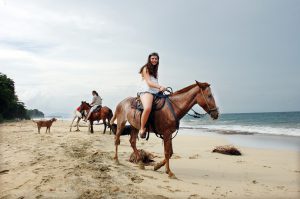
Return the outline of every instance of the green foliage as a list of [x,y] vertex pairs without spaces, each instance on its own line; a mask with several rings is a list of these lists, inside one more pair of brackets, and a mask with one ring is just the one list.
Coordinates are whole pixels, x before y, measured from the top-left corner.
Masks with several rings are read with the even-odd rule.
[[18,98],[15,93],[14,81],[6,76],[5,74],[0,73],[0,122],[6,119],[30,119],[28,115],[27,116],[27,111],[25,107],[24,103],[19,101]]

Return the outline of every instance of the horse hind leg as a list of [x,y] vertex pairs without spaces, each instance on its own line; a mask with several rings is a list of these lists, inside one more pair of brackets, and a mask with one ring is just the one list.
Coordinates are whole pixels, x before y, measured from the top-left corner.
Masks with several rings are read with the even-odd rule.
[[79,116],[76,123],[77,128],[76,131],[80,131],[79,128],[79,123],[81,119]]
[[76,118],[76,117],[75,115],[71,123],[70,128],[70,133],[72,130],[73,123]]
[[154,171],[156,171],[160,169],[160,168],[166,164],[166,159],[164,159],[164,160],[158,163],[154,166]]
[[118,157],[118,145],[120,145],[120,138],[121,134],[124,129],[126,122],[126,121],[121,122],[120,118],[119,120],[118,118],[117,131],[116,129],[115,142],[115,154],[114,158],[117,164],[119,164]]
[[104,119],[103,118],[104,129],[103,134],[105,134],[107,126],[106,120]]

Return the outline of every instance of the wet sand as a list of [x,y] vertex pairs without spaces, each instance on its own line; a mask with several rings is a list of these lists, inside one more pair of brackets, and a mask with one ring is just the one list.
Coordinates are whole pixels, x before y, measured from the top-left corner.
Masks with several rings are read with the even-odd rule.
[[[69,122],[63,121],[54,122],[49,135],[43,127],[39,135],[35,124],[31,121],[17,122],[0,124],[0,198],[300,198],[300,155],[299,151],[284,149],[265,149],[239,146],[243,156],[230,156],[211,152],[215,146],[230,144],[229,140],[219,135],[206,136],[178,135],[173,141],[174,154],[171,160],[171,169],[179,179],[169,179],[162,168],[158,171],[153,171],[153,166],[146,166],[146,170],[140,170],[138,166],[128,161],[130,155],[132,151],[129,142],[129,136],[122,137],[119,152],[120,165],[115,164],[113,159],[114,153],[114,135],[102,134],[102,126],[95,126],[95,134],[87,133],[87,128],[83,125],[80,132],[69,132]],[[162,141],[151,134],[149,141],[138,141],[138,148],[143,149],[156,155],[155,161],[157,162],[163,159],[163,148]]]

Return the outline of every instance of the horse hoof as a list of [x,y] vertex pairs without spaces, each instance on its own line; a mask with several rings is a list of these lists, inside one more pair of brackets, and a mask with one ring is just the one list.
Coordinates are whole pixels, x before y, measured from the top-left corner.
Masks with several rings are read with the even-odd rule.
[[116,165],[120,165],[120,163],[118,159],[115,159],[115,163]]
[[154,167],[154,171],[156,171],[162,167],[161,164],[156,164]]
[[179,179],[173,174],[168,176],[170,177],[168,178],[173,179]]
[[139,169],[144,170],[145,170],[145,166],[143,162],[139,162]]
[[81,130],[77,129],[76,132],[77,130],[77,132]]

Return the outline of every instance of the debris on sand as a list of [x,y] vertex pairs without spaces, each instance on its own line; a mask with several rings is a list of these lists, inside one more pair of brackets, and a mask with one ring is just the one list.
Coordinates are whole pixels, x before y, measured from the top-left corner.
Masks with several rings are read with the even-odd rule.
[[[145,165],[152,165],[154,162],[154,160],[153,160],[155,156],[152,154],[148,152],[143,150],[144,149],[142,149],[138,150],[138,151],[142,161]],[[136,155],[135,156],[134,152],[132,152],[129,159],[130,162],[137,164],[138,162]]]
[[231,145],[226,145],[224,146],[218,146],[214,148],[212,152],[221,153],[221,154],[234,155],[242,155],[240,151],[235,147]]

